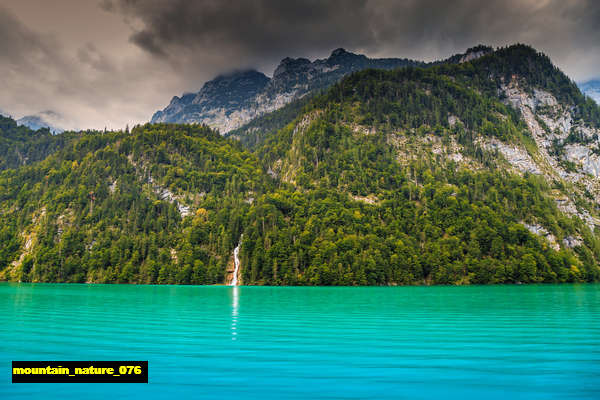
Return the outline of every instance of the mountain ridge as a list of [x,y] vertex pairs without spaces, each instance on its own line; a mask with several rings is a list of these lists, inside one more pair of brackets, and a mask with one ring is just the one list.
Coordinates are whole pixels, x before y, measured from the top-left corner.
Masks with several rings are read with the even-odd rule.
[[[391,69],[409,65],[419,65],[423,63],[407,59],[391,58],[371,59],[363,55],[354,54],[342,48],[334,49],[328,58],[311,61],[305,58],[284,58],[275,69],[271,78],[256,70],[248,70],[222,75],[204,84],[203,88],[197,93],[190,93],[180,97],[174,96],[169,105],[164,109],[155,113],[151,119],[152,123],[162,122],[177,123],[204,123],[225,133],[237,128],[257,117],[280,108],[292,101],[300,98],[313,91],[324,89],[350,72],[368,68],[376,68]],[[251,89],[244,93],[244,89],[236,86],[241,80]],[[217,94],[213,93],[212,88],[218,86],[223,91]]]
[[[225,75],[231,78],[226,81],[227,85],[220,85],[224,75],[208,81],[198,93],[188,93],[180,97],[174,96],[169,105],[164,109],[155,113],[150,122],[191,123],[205,123],[225,135],[235,130],[235,136],[240,137],[245,125],[264,115],[282,108],[286,105],[307,96],[313,95],[328,87],[350,73],[370,68],[390,70],[401,67],[417,66],[421,67],[452,63],[461,63],[473,60],[493,51],[490,46],[478,45],[446,59],[429,63],[400,58],[382,58],[370,59],[364,55],[351,53],[342,48],[334,49],[328,58],[311,61],[305,58],[284,58],[274,70],[272,79],[255,70],[240,71]],[[231,93],[239,93],[244,90],[236,86],[237,82],[246,78],[251,79],[250,74],[254,75],[256,89],[249,91],[241,101],[239,96],[232,96]],[[211,93],[210,87],[221,86],[223,93]]]

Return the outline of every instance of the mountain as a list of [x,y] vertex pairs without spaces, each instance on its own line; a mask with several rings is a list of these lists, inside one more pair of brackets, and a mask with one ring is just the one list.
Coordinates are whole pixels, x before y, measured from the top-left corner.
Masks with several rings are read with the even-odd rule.
[[156,112],[152,118],[152,122],[203,123],[226,130],[253,117],[254,113],[249,110],[253,105],[256,98],[266,87],[270,79],[260,72],[254,71],[245,71],[232,74],[220,76],[206,83],[198,94],[189,93],[179,97],[175,96],[164,110]]
[[592,280],[598,280],[600,187],[598,179],[598,140],[600,109],[581,94],[575,85],[543,55],[524,45],[515,45],[458,65],[444,64],[428,69],[407,69],[392,71],[368,71],[352,74],[309,105],[292,123],[265,139],[258,155],[269,167],[271,174],[291,186],[280,190],[261,205],[276,223],[265,229],[255,222],[244,236],[242,265],[249,269],[250,281],[326,284],[476,283],[569,280],[580,274]]
[[255,118],[280,108],[294,100],[302,97],[309,93],[323,89],[336,82],[344,76],[352,72],[369,68],[389,69],[422,64],[413,60],[388,58],[380,59],[370,59],[363,55],[353,54],[340,48],[333,51],[329,58],[313,61],[303,58],[287,58],[283,59],[270,78],[259,72],[251,70],[220,76],[206,83],[198,93],[188,93],[179,97],[175,96],[164,110],[156,112],[151,119],[152,123],[166,122],[171,123],[204,123],[223,133],[236,129]]
[[[132,283],[228,283],[232,272],[234,247],[240,246],[241,283],[256,285],[400,285],[580,282],[600,282],[600,205],[599,156],[600,108],[542,54],[523,44],[433,65],[386,70],[368,69],[352,73],[328,88],[256,119],[252,144],[222,136],[204,125],[148,124],[126,132],[83,132],[66,136],[65,143],[41,161],[0,171],[0,279],[14,281]],[[14,139],[28,144],[27,136]]]
[[600,104],[600,80],[591,80],[586,82],[579,84],[579,86],[582,92],[587,95],[593,99],[599,104]]
[[43,128],[47,128],[54,134],[63,132],[65,130],[58,126],[62,118],[58,113],[51,111],[44,111],[37,114],[25,116],[17,120],[17,124],[22,126],[26,126],[33,130],[38,130]]

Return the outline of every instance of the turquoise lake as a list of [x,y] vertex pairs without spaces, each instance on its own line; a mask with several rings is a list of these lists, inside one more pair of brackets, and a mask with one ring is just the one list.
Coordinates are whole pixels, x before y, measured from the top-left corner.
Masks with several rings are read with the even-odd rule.
[[[4,284],[0,284],[0,399],[165,399],[172,398],[215,399],[560,399],[600,399],[600,285],[551,285],[515,286],[336,288],[175,286]],[[11,360],[128,360],[149,360],[149,384],[10,384]]]

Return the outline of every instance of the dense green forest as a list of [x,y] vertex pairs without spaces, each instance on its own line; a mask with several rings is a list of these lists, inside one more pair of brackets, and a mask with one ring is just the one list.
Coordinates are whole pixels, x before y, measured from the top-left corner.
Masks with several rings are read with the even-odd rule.
[[[526,46],[519,45],[499,50],[473,61],[391,71],[367,70],[350,75],[325,92],[297,102],[254,122],[225,138],[205,126],[160,124],[137,126],[132,131],[67,133],[54,136],[44,131],[32,132],[5,118],[0,125],[0,279],[16,281],[222,284],[235,247],[241,239],[242,283],[272,285],[355,285],[466,284],[600,281],[600,237],[580,219],[561,212],[553,198],[568,191],[562,182],[510,170],[501,154],[482,145],[486,139],[521,146],[535,153],[535,144],[519,113],[502,102],[499,86],[516,76],[525,88],[542,87],[576,111],[579,118],[590,126],[599,126],[600,112],[545,56]],[[531,232],[524,224],[538,224],[548,230],[554,241]],[[561,244],[570,237],[580,238],[574,247]]]
[[242,229],[241,220],[250,206],[244,200],[251,195],[257,196],[270,185],[255,156],[243,150],[239,143],[224,139],[206,127],[181,125],[145,125],[128,132],[98,132],[84,134],[42,162],[15,170],[9,169],[0,173],[0,213],[3,223],[0,229],[0,265],[5,266],[2,277],[21,281],[179,283],[222,283],[226,263]]
[[73,137],[74,133],[67,133],[59,135],[52,135],[48,128],[34,131],[24,126],[17,126],[17,122],[10,118],[0,115],[0,170],[11,168],[16,168],[20,166],[37,162],[42,160],[52,153],[61,148]]

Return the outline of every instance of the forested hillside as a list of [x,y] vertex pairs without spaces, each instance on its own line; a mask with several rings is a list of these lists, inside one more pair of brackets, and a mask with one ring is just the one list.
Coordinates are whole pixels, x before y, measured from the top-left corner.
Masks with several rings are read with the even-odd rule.
[[22,281],[140,283],[220,283],[231,252],[242,230],[241,219],[249,210],[248,198],[259,195],[270,185],[255,156],[243,150],[239,144],[223,138],[206,127],[158,124],[138,127],[131,132],[96,132],[83,134],[63,149],[42,162],[17,169],[6,170],[0,174],[0,214],[3,223],[0,229],[2,278]]
[[63,147],[65,143],[72,139],[73,133],[67,133],[60,135],[52,135],[49,129],[42,129],[34,131],[24,126],[18,126],[16,122],[11,118],[0,115],[0,170],[11,168],[16,168],[20,166],[33,163],[42,160],[55,151]]
[[[407,69],[388,72],[372,70],[353,74],[312,103],[312,108],[294,122],[267,140],[260,151],[261,156],[288,186],[267,197],[251,216],[249,234],[245,236],[245,279],[273,284],[375,284],[544,282],[599,279],[598,259],[600,248],[598,238],[581,220],[561,213],[553,197],[564,188],[561,181],[548,181],[538,174],[513,172],[501,153],[489,144],[499,142],[528,149],[536,156],[535,143],[517,111],[501,102],[497,96],[488,96],[495,81],[479,84],[480,75],[471,63],[428,69]],[[499,54],[498,59],[474,61],[486,64],[488,74],[494,65],[515,62]],[[582,100],[560,86],[549,86],[551,90],[571,101]],[[582,240],[575,249],[567,245],[574,236]],[[531,232],[540,228],[549,235],[541,235]]]
[[484,47],[477,57],[461,57],[425,68],[405,68],[392,71],[368,70],[352,74],[324,92],[271,113],[224,138],[208,128],[196,125],[144,125],[127,132],[92,132],[73,134],[43,161],[0,172],[0,267],[2,280],[35,281],[222,284],[235,247],[241,239],[242,284],[271,285],[369,285],[579,282],[600,280],[599,186],[596,154],[600,109],[543,55],[526,46],[518,45],[492,51]]

